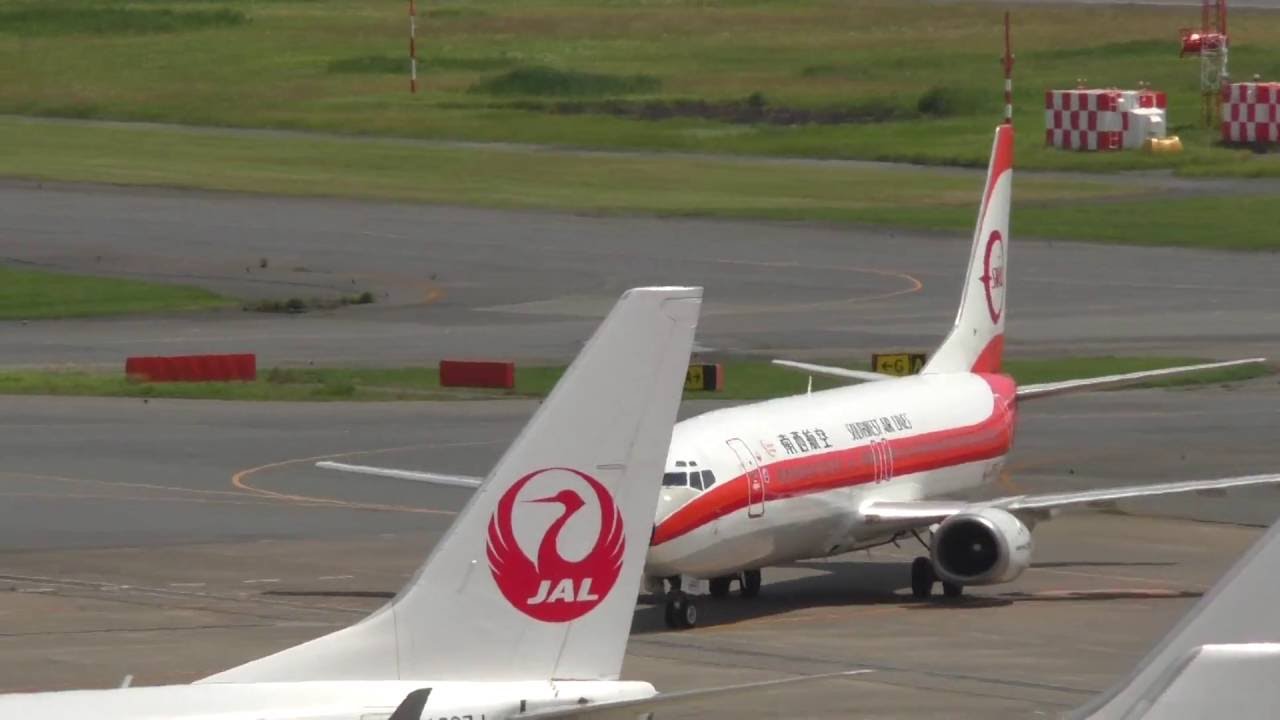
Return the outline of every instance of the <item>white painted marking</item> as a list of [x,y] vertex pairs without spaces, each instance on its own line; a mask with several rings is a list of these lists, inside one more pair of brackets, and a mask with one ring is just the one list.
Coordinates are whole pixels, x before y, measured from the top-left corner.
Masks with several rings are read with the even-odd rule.
[[336,575],[332,576],[321,576],[316,579],[323,581],[330,580],[335,580],[352,579],[355,577],[351,575]]
[[207,583],[199,582],[189,582],[187,583],[169,583],[168,586],[171,587],[205,587]]
[[273,583],[277,583],[281,581],[277,578],[270,578],[266,579],[256,579],[242,580],[241,582],[244,584],[254,584]]

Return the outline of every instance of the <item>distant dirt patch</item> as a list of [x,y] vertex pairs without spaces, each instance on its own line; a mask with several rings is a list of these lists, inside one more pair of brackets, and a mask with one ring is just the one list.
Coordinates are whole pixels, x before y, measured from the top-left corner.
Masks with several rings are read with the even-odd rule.
[[351,305],[371,304],[377,301],[375,297],[369,290],[356,295],[347,295],[336,298],[306,298],[294,297],[283,300],[275,299],[260,300],[243,305],[242,309],[245,311],[271,313],[288,313],[293,314],[302,313],[312,310],[329,310]]
[[[337,74],[402,74],[408,71],[409,59],[404,56],[367,55],[335,59],[328,64],[327,72]],[[470,70],[481,71],[502,69],[516,64],[517,58],[500,56],[474,57],[428,57],[419,58],[419,68],[425,71],[433,69],[446,70]]]
[[84,34],[95,35],[131,35],[168,33],[244,25],[250,20],[242,11],[224,8],[191,10],[177,10],[165,8],[135,8],[119,5],[86,4],[61,2],[20,5],[0,10],[0,32],[28,37]]
[[870,103],[840,107],[808,108],[769,104],[762,96],[756,94],[746,98],[725,100],[683,99],[572,101],[553,102],[532,100],[515,101],[498,105],[496,109],[514,109],[564,115],[594,114],[653,121],[681,118],[698,118],[733,124],[760,124],[786,126],[805,125],[832,125],[883,122],[917,117],[919,113],[891,103]]
[[645,74],[621,75],[564,70],[541,66],[527,66],[513,69],[507,72],[474,84],[469,92],[505,96],[538,96],[583,97],[621,95],[655,92],[661,88],[661,82],[658,78]]
[[949,117],[976,112],[980,105],[980,100],[971,93],[967,93],[950,87],[935,86],[925,91],[917,101],[917,110],[924,115],[936,117]]
[[490,14],[488,11],[478,8],[467,6],[455,6],[451,7],[441,7],[428,9],[425,14],[429,17],[439,19],[481,17],[485,17]]
[[342,74],[389,74],[406,72],[410,61],[404,56],[389,56],[369,55],[336,59],[331,61],[326,68],[329,73]]

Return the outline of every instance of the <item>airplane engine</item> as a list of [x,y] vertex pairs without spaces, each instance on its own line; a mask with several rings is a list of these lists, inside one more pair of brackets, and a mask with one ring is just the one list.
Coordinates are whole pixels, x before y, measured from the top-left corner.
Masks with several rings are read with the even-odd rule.
[[1012,581],[1030,566],[1032,546],[1031,531],[1023,522],[1008,512],[994,507],[952,515],[944,520],[933,535],[931,553],[936,574],[942,580],[961,585],[987,585]]

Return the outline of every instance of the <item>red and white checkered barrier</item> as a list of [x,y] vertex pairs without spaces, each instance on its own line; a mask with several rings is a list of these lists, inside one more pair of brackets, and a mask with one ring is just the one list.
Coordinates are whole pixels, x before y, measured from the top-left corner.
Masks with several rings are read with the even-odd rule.
[[1223,90],[1222,119],[1222,138],[1225,143],[1280,143],[1280,83],[1274,82],[1263,83],[1243,82],[1230,84]]
[[1138,91],[1087,89],[1046,91],[1045,100],[1046,124],[1046,144],[1055,147],[1081,150],[1108,151],[1140,147],[1148,137],[1165,137],[1166,93],[1144,90]]

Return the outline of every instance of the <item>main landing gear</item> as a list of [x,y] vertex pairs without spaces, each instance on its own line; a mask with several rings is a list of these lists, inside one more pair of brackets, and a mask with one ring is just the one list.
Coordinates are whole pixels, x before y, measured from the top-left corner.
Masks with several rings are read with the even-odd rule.
[[[682,586],[682,578],[675,576],[667,579],[670,589],[666,596],[664,614],[667,627],[675,629],[687,629],[696,626],[698,618],[698,612],[694,596],[704,581],[692,580],[685,580]],[[739,595],[744,598],[753,598],[759,595],[762,581],[761,570],[751,568],[734,575],[714,578],[706,582],[706,591],[714,598],[724,598],[730,594],[732,583],[736,580],[739,585]],[[688,587],[691,592],[686,592],[684,587]]]
[[[918,557],[913,560],[911,567],[911,587],[913,596],[920,599],[927,599],[932,596],[934,584],[939,581],[936,575],[931,559],[927,557]],[[963,592],[963,585],[942,581],[943,595],[949,598],[955,598],[961,596]]]
[[697,607],[692,597],[681,590],[677,590],[668,594],[665,607],[665,620],[668,627],[674,629],[687,629],[696,626],[698,617]]

